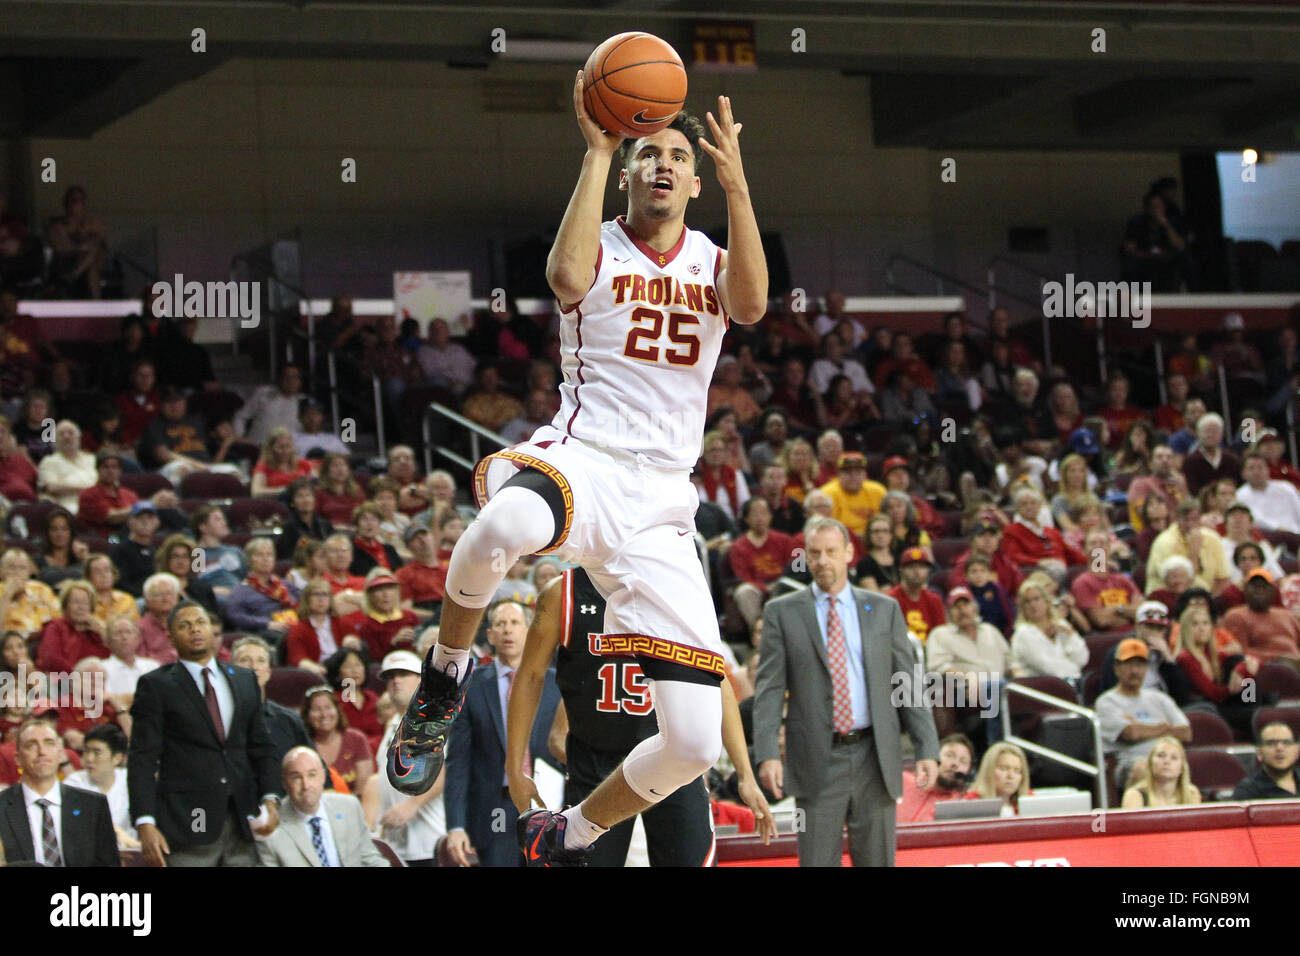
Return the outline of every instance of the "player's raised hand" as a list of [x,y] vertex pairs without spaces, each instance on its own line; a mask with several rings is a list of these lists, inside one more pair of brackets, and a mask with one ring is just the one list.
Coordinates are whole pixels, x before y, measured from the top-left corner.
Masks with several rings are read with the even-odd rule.
[[508,784],[510,796],[517,810],[521,814],[535,807],[545,808],[545,804],[540,796],[533,779],[520,772],[508,773]]
[[747,186],[742,165],[738,140],[743,124],[735,123],[729,97],[718,96],[718,118],[711,112],[706,112],[706,121],[717,145],[710,144],[703,136],[699,140],[699,145],[713,158],[719,183],[727,193],[735,189],[746,190]]
[[624,138],[620,135],[606,133],[590,116],[586,110],[583,98],[584,81],[583,71],[579,70],[575,78],[574,91],[574,106],[580,128],[590,150],[612,153],[616,150]]
[[772,838],[778,834],[774,816],[761,789],[752,778],[741,782],[738,788],[741,799],[754,813],[755,817],[756,831],[762,838],[764,845],[769,845]]

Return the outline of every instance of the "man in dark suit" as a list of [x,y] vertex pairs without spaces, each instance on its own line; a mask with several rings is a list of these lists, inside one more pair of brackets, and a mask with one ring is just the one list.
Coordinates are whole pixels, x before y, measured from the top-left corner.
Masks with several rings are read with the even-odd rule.
[[29,719],[19,729],[17,735],[17,761],[22,771],[21,782],[0,794],[0,842],[3,846],[3,855],[9,864],[29,862],[58,867],[121,866],[108,800],[101,794],[64,786],[58,780],[58,768],[64,757],[64,747],[55,728],[45,720]]
[[[518,813],[509,795],[505,766],[507,706],[516,670],[521,662],[530,621],[527,609],[516,601],[501,601],[491,609],[487,634],[496,656],[493,664],[474,670],[461,716],[453,726],[447,750],[445,797],[448,853],[459,865],[469,865],[467,853],[476,850],[482,866],[523,866],[523,858],[516,841],[515,828]],[[553,667],[548,670],[537,713],[533,723],[526,762],[539,758],[554,763],[548,749],[548,736],[560,698]],[[526,775],[533,776],[532,767],[526,767]]]
[[[854,559],[848,529],[833,518],[813,518],[805,527],[806,558],[815,583],[810,588],[770,601],[765,608],[754,712],[755,752],[763,785],[779,799],[787,785],[804,817],[798,841],[801,866],[841,866],[844,827],[847,823],[853,865],[892,866],[895,853],[895,803],[902,793],[901,729],[906,729],[916,750],[916,784],[928,790],[937,778],[938,740],[933,720],[924,698],[922,680],[899,603],[887,596],[848,585],[848,570]],[[788,695],[784,765],[778,742]]]
[[267,835],[278,825],[279,770],[262,713],[260,689],[251,670],[218,663],[213,656],[218,637],[204,608],[187,600],[177,605],[168,616],[168,631],[180,659],[140,678],[131,710],[134,723],[128,765],[130,807],[146,859],[156,866],[256,866],[249,818],[257,816],[256,833]]

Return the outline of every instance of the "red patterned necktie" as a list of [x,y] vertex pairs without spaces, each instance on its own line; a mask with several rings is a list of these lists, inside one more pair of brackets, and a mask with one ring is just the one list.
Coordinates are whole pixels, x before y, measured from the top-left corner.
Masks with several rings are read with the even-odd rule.
[[837,609],[837,600],[831,596],[827,617],[827,646],[833,690],[833,730],[837,733],[849,733],[853,726],[853,720],[847,661],[847,645],[842,624]]
[[211,680],[211,672],[205,667],[203,671],[205,684],[205,702],[213,723],[219,742],[224,745],[226,738],[224,724],[215,690]]
[[[531,777],[533,770],[530,748],[526,742],[522,769],[525,776]],[[508,675],[507,702],[507,712],[510,698],[512,694],[514,681],[517,671],[511,670]],[[507,714],[507,724],[508,722],[508,712]]]

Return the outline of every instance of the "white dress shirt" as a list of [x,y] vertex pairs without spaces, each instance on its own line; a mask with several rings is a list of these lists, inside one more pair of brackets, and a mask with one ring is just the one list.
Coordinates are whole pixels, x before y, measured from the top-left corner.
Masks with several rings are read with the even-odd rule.
[[206,670],[212,675],[211,682],[215,692],[222,720],[224,734],[228,735],[231,727],[235,705],[233,691],[226,677],[217,665],[216,657],[212,657],[205,666],[189,661],[180,661],[195,682],[200,697],[206,699],[206,688],[202,671]]
[[812,589],[822,643],[828,646],[827,621],[831,602],[835,600],[847,649],[847,668],[854,730],[864,729],[870,725],[866,678],[859,619],[851,586],[846,583],[837,596],[830,595],[814,583]]
[[57,783],[42,797],[24,783],[21,786],[29,823],[35,855],[38,861],[49,865],[45,859],[43,847],[43,827],[44,809],[35,802],[43,799],[51,804],[50,810],[60,854],[66,866],[66,855],[62,838],[61,817],[61,807],[62,801],[61,784]]
[[312,844],[313,829],[311,823],[311,819],[319,819],[321,823],[320,829],[327,858],[331,867],[337,867],[342,866],[341,859],[332,832],[328,815],[325,812],[324,800],[322,798],[314,814],[309,815],[303,814],[302,825],[306,832],[308,843]]
[[98,793],[107,797],[110,808],[113,824],[122,829],[134,838],[137,834],[131,824],[129,813],[129,796],[127,780],[127,771],[122,766],[114,769],[114,781],[109,792],[105,794],[90,779],[88,770],[80,770],[68,775],[63,781],[64,784],[93,793]]

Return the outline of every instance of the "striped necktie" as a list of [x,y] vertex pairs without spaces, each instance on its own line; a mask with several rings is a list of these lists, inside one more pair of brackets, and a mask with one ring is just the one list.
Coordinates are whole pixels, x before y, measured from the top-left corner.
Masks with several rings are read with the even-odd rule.
[[43,798],[35,801],[36,805],[42,808],[43,815],[42,822],[42,850],[45,865],[51,867],[64,867],[65,863],[59,849],[57,834],[51,808],[53,804],[48,800]]
[[324,843],[321,827],[321,818],[314,816],[309,819],[312,830],[312,844],[321,862],[322,866],[327,867],[331,866]]

